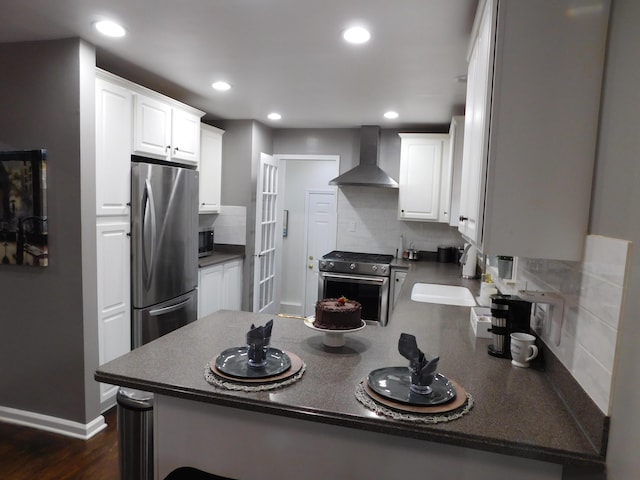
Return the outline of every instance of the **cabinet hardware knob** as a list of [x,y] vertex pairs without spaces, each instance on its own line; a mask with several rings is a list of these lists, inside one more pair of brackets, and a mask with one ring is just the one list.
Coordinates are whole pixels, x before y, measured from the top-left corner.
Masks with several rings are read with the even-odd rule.
[[165,151],[170,149],[171,147],[171,145],[167,145],[165,148]]
[[460,222],[468,220],[468,217],[462,216],[462,214],[459,218],[459,221],[462,221]]

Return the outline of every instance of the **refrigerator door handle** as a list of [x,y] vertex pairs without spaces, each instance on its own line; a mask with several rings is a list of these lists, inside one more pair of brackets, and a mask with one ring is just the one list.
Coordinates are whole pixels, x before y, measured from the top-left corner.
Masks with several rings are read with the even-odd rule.
[[149,313],[150,316],[158,316],[172,312],[178,310],[188,303],[193,299],[189,298],[177,304],[162,308],[158,309],[150,310]]
[[[145,283],[148,287],[151,282],[154,268],[156,239],[156,229],[157,227],[155,213],[155,205],[152,188],[148,177],[145,181],[145,190],[143,196],[143,201],[142,230],[141,228],[142,237],[144,268],[146,275]],[[151,234],[149,249],[146,248],[147,216],[147,212],[149,212],[148,216],[150,223]]]

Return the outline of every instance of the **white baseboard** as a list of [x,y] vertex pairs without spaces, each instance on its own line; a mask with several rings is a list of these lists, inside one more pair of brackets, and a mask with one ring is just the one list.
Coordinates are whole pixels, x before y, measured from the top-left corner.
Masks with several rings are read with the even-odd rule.
[[297,303],[280,302],[280,313],[292,315],[302,315],[303,309],[302,304]]
[[56,417],[0,406],[0,421],[39,429],[75,438],[87,440],[107,427],[104,417],[100,415],[87,424],[72,421]]

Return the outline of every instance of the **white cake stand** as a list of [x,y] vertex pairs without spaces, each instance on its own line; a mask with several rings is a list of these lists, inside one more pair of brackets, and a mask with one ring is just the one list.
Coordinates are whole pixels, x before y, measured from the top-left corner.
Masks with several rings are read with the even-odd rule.
[[316,316],[309,316],[304,319],[304,324],[309,328],[324,333],[324,345],[330,347],[341,347],[345,345],[345,341],[344,334],[356,332],[361,330],[366,326],[366,322],[363,319],[360,327],[352,329],[342,330],[319,328],[313,325]]

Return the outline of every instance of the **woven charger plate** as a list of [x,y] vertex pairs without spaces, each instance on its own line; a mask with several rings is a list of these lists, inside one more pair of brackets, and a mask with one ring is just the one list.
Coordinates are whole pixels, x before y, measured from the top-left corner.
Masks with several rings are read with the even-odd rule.
[[215,365],[217,356],[212,359],[209,363],[209,367],[213,373],[217,376],[233,382],[245,384],[254,384],[258,383],[260,384],[271,383],[281,381],[293,376],[302,368],[303,362],[301,358],[295,354],[287,351],[283,351],[289,356],[291,363],[291,367],[283,373],[269,377],[255,378],[244,378],[228,375],[220,371]]
[[455,388],[456,392],[456,397],[452,400],[443,404],[432,406],[416,406],[393,401],[382,396],[373,391],[369,386],[367,380],[362,383],[364,390],[372,399],[379,403],[395,410],[406,412],[428,414],[432,414],[449,412],[457,409],[463,406],[467,400],[467,393],[465,389],[453,380],[449,379]]

